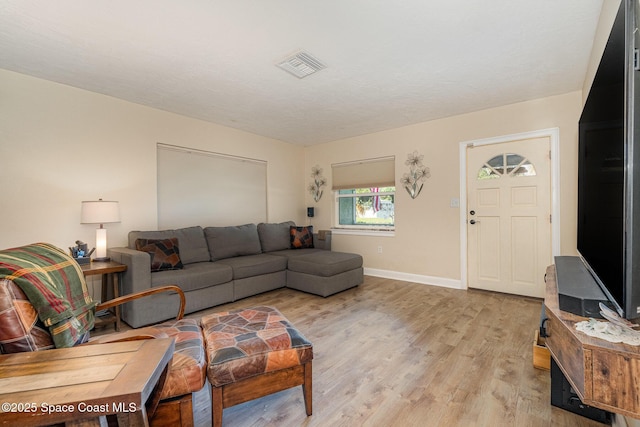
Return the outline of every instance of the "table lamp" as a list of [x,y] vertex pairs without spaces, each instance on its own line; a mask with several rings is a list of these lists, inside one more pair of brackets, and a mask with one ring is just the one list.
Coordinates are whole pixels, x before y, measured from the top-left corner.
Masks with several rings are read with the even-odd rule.
[[100,226],[96,231],[96,250],[95,261],[108,261],[111,259],[106,256],[107,244],[107,230],[103,228],[103,224],[120,222],[119,206],[117,201],[104,201],[101,198],[97,201],[82,201],[81,208],[81,224],[100,224]]

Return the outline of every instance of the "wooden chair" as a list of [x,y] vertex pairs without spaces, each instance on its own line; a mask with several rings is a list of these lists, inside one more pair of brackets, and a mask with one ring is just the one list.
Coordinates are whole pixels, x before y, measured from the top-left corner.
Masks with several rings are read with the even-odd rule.
[[[119,297],[99,304],[87,315],[80,320],[91,322],[95,311],[106,310],[133,300],[161,293],[170,292],[177,294],[180,302],[176,319],[155,325],[120,333],[108,334],[78,345],[94,345],[102,343],[141,339],[164,338],[173,338],[175,342],[175,349],[169,372],[163,387],[157,394],[157,399],[146,404],[151,425],[184,426],[193,426],[193,410],[192,397],[194,393],[202,389],[206,381],[206,360],[203,337],[199,322],[195,319],[183,319],[185,303],[185,295],[178,286],[170,285],[151,289],[138,293]],[[16,277],[28,278],[28,275],[6,272],[11,269],[1,256],[8,251],[0,251],[0,353],[9,353],[32,351],[44,351],[54,348],[54,339],[49,330],[39,318],[38,312],[25,292],[16,282]],[[80,277],[74,278],[84,283],[84,278],[78,267],[72,265],[64,271],[65,278],[78,272]],[[13,251],[11,255],[11,263],[20,261],[14,256],[21,251]],[[52,275],[48,265],[37,267],[47,270],[47,276]],[[69,262],[65,259],[61,264],[68,266]],[[46,255],[58,256],[55,252]]]

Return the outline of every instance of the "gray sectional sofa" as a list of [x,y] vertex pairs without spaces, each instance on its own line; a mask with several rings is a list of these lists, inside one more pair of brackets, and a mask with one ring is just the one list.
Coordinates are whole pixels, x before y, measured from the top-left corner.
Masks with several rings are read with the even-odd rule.
[[[286,286],[325,297],[360,284],[363,280],[362,256],[356,254],[331,251],[331,231],[323,231],[313,234],[313,247],[292,249],[290,227],[295,227],[294,222],[274,223],[249,224],[227,227],[190,227],[172,230],[154,231],[130,231],[128,238],[128,247],[109,248],[108,254],[113,260],[127,265],[127,271],[123,274],[121,286],[123,295],[169,284],[177,285],[186,293],[186,314]],[[176,316],[177,295],[160,294],[125,304],[121,311],[123,320],[133,327],[137,327],[162,321]],[[178,248],[172,259],[179,253],[179,267],[152,272],[153,251],[146,252],[148,245],[137,251],[136,246],[148,242],[167,242],[169,238]]]

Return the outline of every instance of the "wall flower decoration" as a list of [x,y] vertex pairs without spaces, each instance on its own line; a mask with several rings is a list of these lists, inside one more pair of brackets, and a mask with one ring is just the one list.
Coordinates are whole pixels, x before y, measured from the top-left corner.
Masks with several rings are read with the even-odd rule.
[[322,175],[323,170],[317,165],[312,167],[312,171],[311,176],[313,178],[313,182],[309,184],[308,189],[314,200],[318,202],[322,196],[323,192],[322,187],[326,186],[327,180]]
[[408,173],[403,174],[401,181],[402,184],[412,199],[415,199],[420,193],[423,187],[425,180],[430,177],[430,169],[424,166],[423,161],[424,155],[419,155],[417,151],[412,152],[414,153],[409,154],[405,163],[410,169]]

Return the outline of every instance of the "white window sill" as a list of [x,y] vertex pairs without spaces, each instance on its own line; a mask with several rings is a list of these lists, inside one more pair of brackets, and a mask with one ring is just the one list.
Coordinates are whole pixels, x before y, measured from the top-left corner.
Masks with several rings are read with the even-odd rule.
[[382,229],[373,230],[348,228],[332,228],[331,230],[333,235],[357,235],[366,236],[389,237],[395,237],[395,230],[380,230]]

